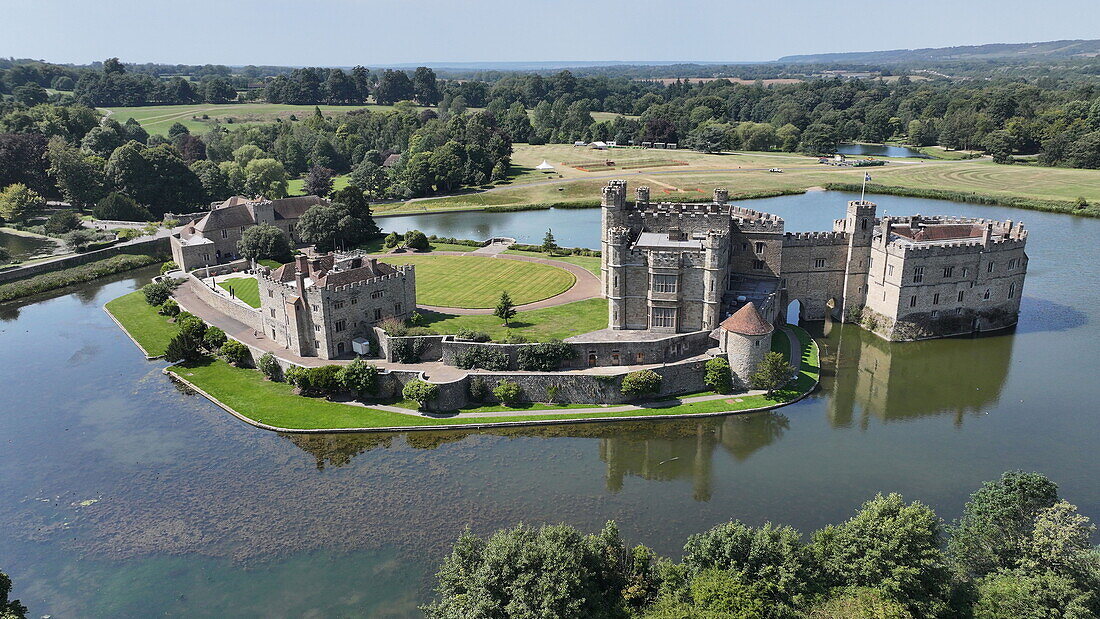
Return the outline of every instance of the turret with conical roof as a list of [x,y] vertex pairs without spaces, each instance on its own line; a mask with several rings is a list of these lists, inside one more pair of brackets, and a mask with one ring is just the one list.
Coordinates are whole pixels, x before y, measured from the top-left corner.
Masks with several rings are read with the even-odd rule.
[[726,354],[733,374],[734,382],[743,387],[748,387],[749,378],[756,370],[763,357],[771,349],[771,338],[775,327],[763,318],[753,302],[748,302],[721,323],[719,330],[720,347]]

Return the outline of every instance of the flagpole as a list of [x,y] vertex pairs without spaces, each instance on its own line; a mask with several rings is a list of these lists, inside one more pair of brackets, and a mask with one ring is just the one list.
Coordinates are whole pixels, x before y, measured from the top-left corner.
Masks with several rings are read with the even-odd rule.
[[861,201],[860,199],[861,205],[864,201],[866,184],[868,175],[865,172],[865,175],[863,181],[861,192]]

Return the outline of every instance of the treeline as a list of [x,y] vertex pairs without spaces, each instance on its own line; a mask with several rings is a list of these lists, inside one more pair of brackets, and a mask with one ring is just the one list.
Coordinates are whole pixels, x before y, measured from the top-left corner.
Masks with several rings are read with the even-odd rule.
[[569,526],[518,527],[483,538],[466,531],[438,570],[437,599],[424,609],[429,618],[466,617],[652,618],[727,617],[743,619],[804,618],[818,619],[972,617],[1011,619],[1022,617],[1090,618],[1100,614],[1100,551],[1090,545],[1095,526],[1071,504],[1059,498],[1056,484],[1039,474],[1011,472],[977,490],[966,504],[962,518],[947,528],[927,505],[905,502],[899,494],[879,495],[865,503],[850,520],[815,531],[807,540],[794,528],[769,523],[757,528],[733,520],[687,539],[681,562],[660,558],[646,546],[627,547],[613,522],[598,534],[585,536]]

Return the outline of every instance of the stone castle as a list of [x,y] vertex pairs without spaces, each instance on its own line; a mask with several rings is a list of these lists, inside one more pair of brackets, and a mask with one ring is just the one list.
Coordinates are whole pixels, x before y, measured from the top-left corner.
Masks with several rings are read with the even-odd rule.
[[[1028,259],[1025,250],[1027,234],[1022,223],[971,218],[911,216],[879,217],[872,201],[849,201],[845,217],[835,221],[831,232],[786,233],[781,217],[728,204],[728,191],[717,189],[709,203],[652,203],[648,187],[637,187],[633,204],[627,201],[627,182],[613,179],[602,191],[602,293],[609,301],[609,326],[621,330],[643,329],[673,333],[711,331],[733,361],[756,355],[745,347],[767,349],[770,333],[764,335],[760,322],[771,324],[784,319],[788,305],[797,301],[801,319],[855,322],[889,340],[917,340],[1005,328],[1016,324]],[[728,332],[746,336],[730,342]]]

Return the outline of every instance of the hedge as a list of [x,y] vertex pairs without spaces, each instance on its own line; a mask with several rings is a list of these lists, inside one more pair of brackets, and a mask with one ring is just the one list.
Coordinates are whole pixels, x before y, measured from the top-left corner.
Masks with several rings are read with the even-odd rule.
[[126,254],[121,254],[106,259],[56,271],[44,273],[22,280],[0,284],[0,302],[8,301],[92,280],[161,262],[165,259],[155,256]]

